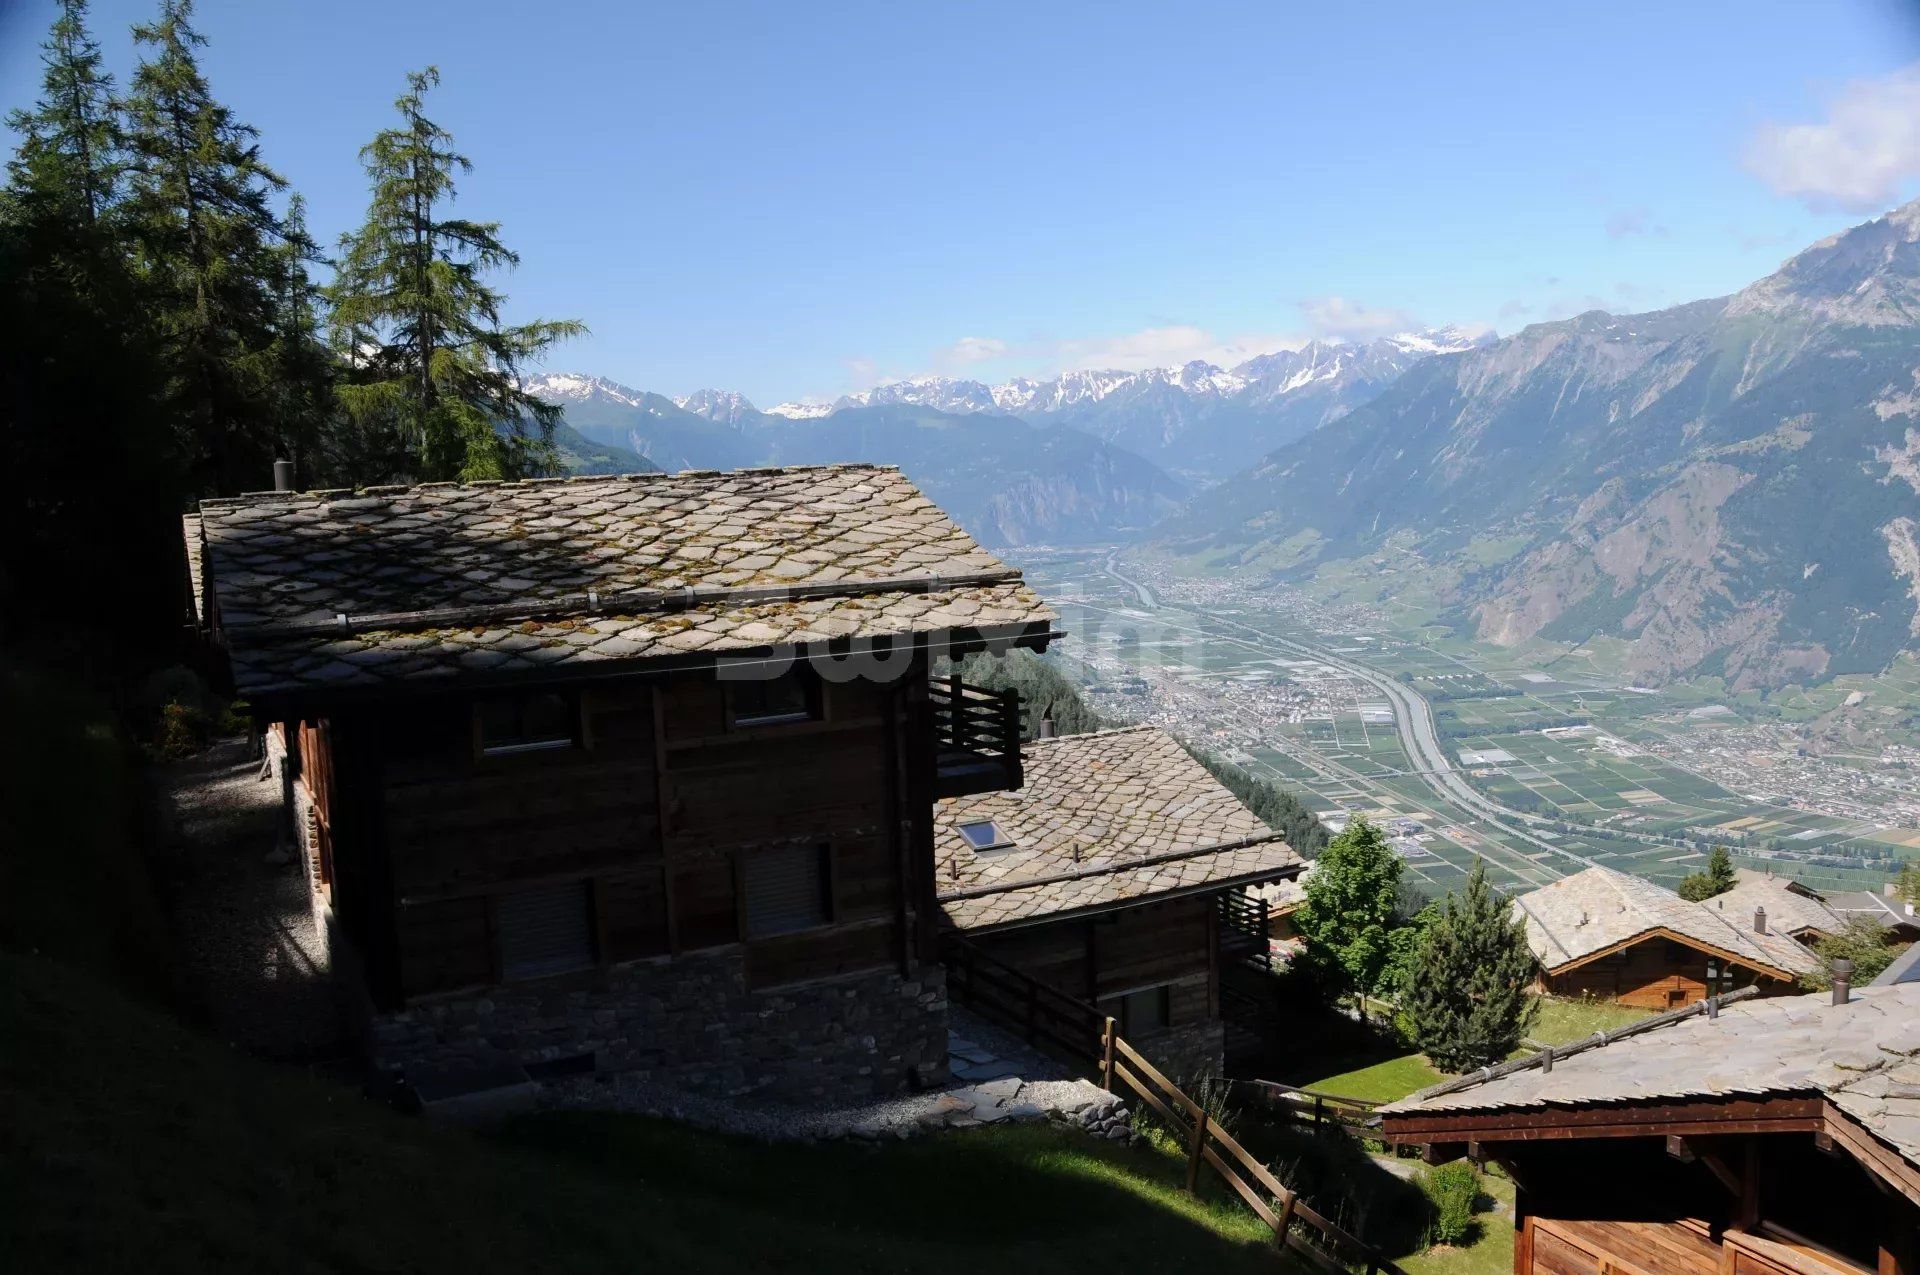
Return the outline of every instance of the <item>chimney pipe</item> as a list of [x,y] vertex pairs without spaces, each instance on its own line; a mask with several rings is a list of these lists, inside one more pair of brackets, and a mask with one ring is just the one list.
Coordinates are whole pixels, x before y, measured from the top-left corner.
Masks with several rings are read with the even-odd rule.
[[1039,724],[1037,738],[1042,739],[1050,739],[1055,737],[1055,728],[1052,717],[1048,714],[1043,716]]
[[275,492],[291,492],[295,490],[294,483],[294,463],[289,460],[276,460],[273,464],[274,488]]
[[1768,933],[1766,909],[1761,906],[1755,908],[1754,919],[1754,932],[1761,934]]
[[1833,986],[1831,1004],[1836,1005],[1849,1004],[1853,966],[1852,961],[1842,958],[1832,961]]

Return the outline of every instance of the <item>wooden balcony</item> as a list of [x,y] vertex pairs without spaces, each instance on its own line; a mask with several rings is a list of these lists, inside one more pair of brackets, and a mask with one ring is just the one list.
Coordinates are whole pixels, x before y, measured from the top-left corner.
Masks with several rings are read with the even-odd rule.
[[935,758],[935,797],[942,798],[1019,788],[1023,782],[1021,755],[1021,715],[1017,691],[990,691],[963,683],[957,675],[934,677],[930,682]]

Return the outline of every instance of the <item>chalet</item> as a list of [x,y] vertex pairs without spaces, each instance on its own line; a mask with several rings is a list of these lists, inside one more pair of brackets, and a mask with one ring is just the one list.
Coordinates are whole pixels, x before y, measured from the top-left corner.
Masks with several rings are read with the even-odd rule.
[[1387,1138],[1424,1147],[1430,1162],[1468,1155],[1502,1165],[1516,1184],[1515,1275],[1624,1272],[1665,1275],[1910,1275],[1920,1272],[1920,983],[1762,999],[1668,1014],[1609,1042],[1540,1054],[1435,1087],[1377,1110]]
[[804,1098],[892,1090],[945,1076],[947,1014],[932,866],[936,799],[1020,784],[1016,703],[930,675],[934,659],[974,650],[1046,646],[1054,617],[1014,571],[983,550],[893,468],[846,466],[256,494],[204,502],[187,524],[197,616],[237,690],[278,741],[333,966],[377,1066],[414,1072],[509,1066],[532,1072],[632,1071],[695,1090]]
[[[1222,1071],[1226,1029],[1221,1009],[1223,968],[1249,952],[1264,958],[1267,934],[1244,921],[1241,888],[1295,876],[1305,867],[1302,859],[1163,730],[1141,726],[1033,741],[1023,752],[1024,786],[1017,791],[990,791],[942,800],[935,815],[938,904],[964,947],[1116,1019],[1122,1035],[1173,1074],[1193,1078]],[[1024,1005],[1002,1005],[1018,1016]]]
[[1885,931],[1889,942],[1905,943],[1920,940],[1920,917],[1913,906],[1893,897],[1893,886],[1888,886],[1878,893],[1866,890],[1831,893],[1825,897],[1825,904],[1844,921],[1858,917],[1868,919]]
[[1769,991],[1793,991],[1797,977],[1816,968],[1818,961],[1803,943],[1775,929],[1764,906],[1737,913],[1712,901],[1692,903],[1650,881],[1598,865],[1518,897],[1515,901],[1540,968],[1539,990],[1559,996],[1588,996],[1647,1008],[1667,1009],[1699,1002],[1714,992],[1752,984]]
[[1844,928],[1845,921],[1828,906],[1817,892],[1796,881],[1750,870],[1736,870],[1736,883],[1732,889],[1705,901],[1706,905],[1730,919],[1751,918],[1763,910],[1766,916],[1769,931],[1788,936],[1809,945],[1824,937],[1836,935]]

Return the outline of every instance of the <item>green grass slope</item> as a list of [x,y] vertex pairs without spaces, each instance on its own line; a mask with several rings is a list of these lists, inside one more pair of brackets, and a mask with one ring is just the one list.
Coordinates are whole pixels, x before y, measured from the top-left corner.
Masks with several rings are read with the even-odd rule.
[[42,957],[0,955],[0,1196],[9,1202],[0,1236],[10,1271],[251,1272],[621,1270],[706,1271],[911,1271],[1179,1269],[1274,1271],[1265,1229],[1242,1210],[1182,1196],[1178,1162],[1144,1147],[1126,1150],[1046,1127],[990,1129],[884,1146],[765,1146],[719,1138],[644,1118],[581,1112],[531,1117],[484,1136],[395,1115],[330,1082],[249,1060],[67,967]]

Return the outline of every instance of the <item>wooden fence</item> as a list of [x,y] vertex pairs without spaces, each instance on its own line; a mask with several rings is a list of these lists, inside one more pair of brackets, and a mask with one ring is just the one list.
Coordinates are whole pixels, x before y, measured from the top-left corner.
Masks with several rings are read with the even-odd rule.
[[1222,1079],[1215,1083],[1247,1093],[1262,1105],[1311,1122],[1314,1126],[1335,1125],[1375,1138],[1381,1138],[1374,1112],[1380,1103],[1263,1080],[1242,1080]]
[[[1392,1260],[1312,1209],[1212,1119],[1206,1106],[1186,1094],[1118,1035],[1113,1018],[1106,1018],[1101,1036],[1101,1076],[1103,1087],[1114,1094],[1130,1091],[1156,1112],[1188,1149],[1187,1191],[1197,1193],[1202,1162],[1210,1166],[1274,1232],[1274,1244],[1298,1253],[1326,1271],[1345,1275],[1342,1259],[1364,1264],[1367,1274],[1406,1275]],[[1318,1243],[1295,1229],[1313,1233]]]
[[1086,1063],[1099,1060],[1104,1026],[1108,1020],[1094,1006],[998,960],[958,936],[949,934],[943,942],[943,956],[948,972],[948,989],[951,999],[1020,1034],[1029,1043]]

